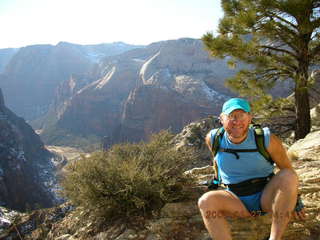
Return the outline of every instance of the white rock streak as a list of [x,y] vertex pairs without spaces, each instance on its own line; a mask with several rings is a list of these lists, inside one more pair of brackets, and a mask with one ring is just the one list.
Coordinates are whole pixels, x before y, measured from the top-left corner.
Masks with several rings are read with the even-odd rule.
[[116,67],[114,65],[111,70],[100,80],[96,87],[96,89],[101,89],[111,78],[115,72],[116,71]]
[[143,84],[147,84],[147,82],[145,78],[146,69],[147,69],[150,64],[160,53],[160,51],[157,52],[157,53],[144,63],[142,67],[141,66],[140,75],[141,80],[142,78]]

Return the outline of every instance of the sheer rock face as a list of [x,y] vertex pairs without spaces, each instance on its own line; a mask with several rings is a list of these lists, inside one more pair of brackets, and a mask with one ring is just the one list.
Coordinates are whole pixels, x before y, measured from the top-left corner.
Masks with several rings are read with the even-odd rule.
[[145,85],[134,90],[127,100],[122,118],[122,124],[118,134],[120,134],[119,138],[122,142],[126,140],[133,141],[146,140],[146,137],[155,132],[158,132],[163,129],[169,129],[174,132],[178,132],[181,131],[181,127],[187,125],[191,121],[195,121],[206,116],[208,112],[212,112],[215,106],[202,106],[193,101],[186,99],[184,95],[178,94],[173,90],[149,85]]
[[38,135],[35,134],[33,130],[23,119],[18,117],[5,107],[2,94],[0,89],[0,205],[5,206],[12,209],[23,210],[27,208],[31,209],[37,206],[47,207],[52,206],[55,202],[54,194],[49,188],[50,184],[55,181],[52,171],[53,168],[50,162],[51,154],[45,148]]

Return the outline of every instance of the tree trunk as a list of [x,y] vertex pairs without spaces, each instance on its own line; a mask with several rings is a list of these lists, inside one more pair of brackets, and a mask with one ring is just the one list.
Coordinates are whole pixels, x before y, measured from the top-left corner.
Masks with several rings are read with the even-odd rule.
[[295,91],[295,96],[296,118],[295,139],[296,140],[297,140],[305,137],[310,131],[311,127],[310,106],[309,100],[308,85],[308,77],[307,66],[305,66],[303,70],[298,74],[297,75]]

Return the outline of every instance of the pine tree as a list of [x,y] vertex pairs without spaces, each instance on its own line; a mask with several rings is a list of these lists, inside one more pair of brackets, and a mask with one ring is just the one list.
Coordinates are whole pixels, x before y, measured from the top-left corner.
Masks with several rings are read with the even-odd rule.
[[218,33],[215,37],[212,33],[205,34],[202,39],[212,55],[216,57],[231,57],[229,63],[234,64],[240,61],[246,64],[247,69],[242,69],[231,79],[228,80],[229,86],[238,91],[240,95],[249,95],[258,97],[264,96],[263,100],[271,98],[266,94],[266,90],[272,88],[276,82],[289,80],[294,82],[295,106],[295,114],[296,118],[295,129],[295,138],[298,139],[305,137],[310,131],[311,126],[309,96],[308,89],[310,86],[310,72],[315,65],[319,64],[320,56],[320,0],[222,0],[221,4],[224,11],[224,17],[220,20]]

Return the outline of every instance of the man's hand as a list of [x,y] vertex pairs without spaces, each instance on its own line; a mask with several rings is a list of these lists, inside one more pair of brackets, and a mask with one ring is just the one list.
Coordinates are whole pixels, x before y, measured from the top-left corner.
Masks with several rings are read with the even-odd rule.
[[306,218],[305,208],[301,209],[301,210],[297,212],[298,211],[294,211],[293,214],[295,220],[305,220]]
[[298,193],[297,201],[293,214],[294,218],[297,220],[305,220],[306,218],[305,207],[299,194]]

